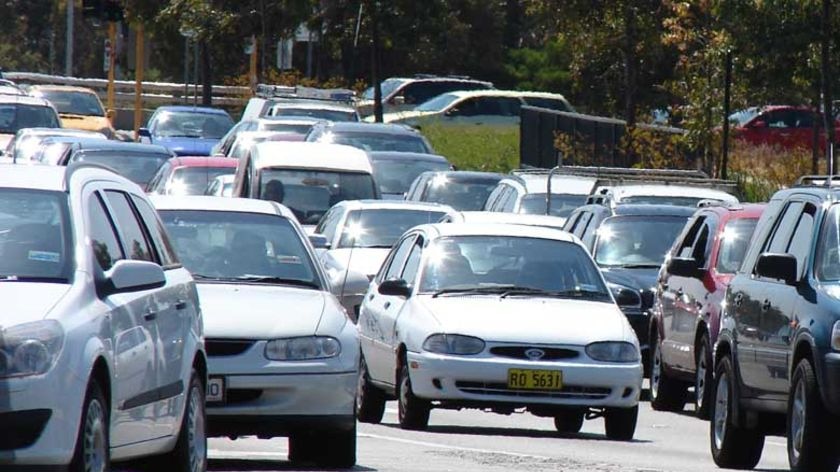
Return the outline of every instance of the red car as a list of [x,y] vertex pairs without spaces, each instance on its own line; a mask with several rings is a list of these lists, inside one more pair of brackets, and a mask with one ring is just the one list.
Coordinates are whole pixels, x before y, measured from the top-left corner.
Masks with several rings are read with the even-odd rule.
[[[813,122],[815,118],[819,121],[819,145],[821,150],[825,149],[824,133],[821,113],[817,113],[811,108],[800,106],[766,106],[762,107],[753,107],[731,114],[730,119],[734,127],[733,132],[734,138],[753,145],[766,145],[789,149],[798,147],[811,149],[813,140]],[[840,122],[835,122],[835,128],[840,136]]]
[[147,186],[146,191],[151,194],[174,195],[204,195],[209,184],[218,176],[227,174],[234,175],[238,160],[226,157],[188,156],[174,157],[163,164]]
[[673,246],[659,272],[651,321],[650,394],[652,407],[657,410],[682,411],[687,398],[688,387],[693,385],[695,390],[695,413],[702,418],[706,418],[712,395],[712,349],[719,333],[721,304],[728,284],[743,260],[757,222],[766,205],[762,204],[730,205],[701,207],[688,222]]

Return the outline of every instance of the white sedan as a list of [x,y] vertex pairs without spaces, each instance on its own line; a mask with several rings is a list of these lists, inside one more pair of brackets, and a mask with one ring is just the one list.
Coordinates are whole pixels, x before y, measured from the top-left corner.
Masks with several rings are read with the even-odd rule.
[[357,330],[335,296],[330,293],[327,280],[302,229],[289,209],[274,202],[239,198],[153,196],[153,201],[176,246],[181,262],[193,273],[204,312],[209,377],[207,399],[208,436],[232,437],[254,435],[263,438],[289,436],[289,459],[294,462],[310,462],[329,467],[352,467],[356,460],[356,428],[355,405],[359,348]]
[[431,408],[481,408],[507,414],[520,407],[538,416],[553,417],[558,431],[569,433],[580,431],[584,418],[604,417],[608,439],[631,440],[634,434],[643,372],[637,338],[609,291],[597,267],[580,242],[568,233],[552,229],[509,225],[447,223],[419,226],[405,234],[392,250],[365,296],[358,322],[363,356],[359,373],[358,414],[360,422],[380,422],[387,397],[397,397],[399,425],[407,429],[425,429]]

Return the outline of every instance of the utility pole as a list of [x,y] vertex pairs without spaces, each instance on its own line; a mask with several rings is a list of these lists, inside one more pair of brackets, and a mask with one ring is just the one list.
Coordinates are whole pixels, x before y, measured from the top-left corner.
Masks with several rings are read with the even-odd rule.
[[144,51],[144,27],[142,21],[137,24],[136,36],[135,63],[135,92],[134,115],[134,133],[135,139],[139,141],[138,130],[142,126],[143,116],[142,89],[142,84],[144,73],[145,54]]
[[251,39],[250,58],[249,79],[252,95],[256,95],[258,79],[257,74],[258,52],[257,40],[254,34]]
[[115,75],[116,43],[116,22],[109,20],[108,23],[108,35],[110,44],[108,62],[109,66],[108,73],[107,102],[107,110],[115,110]]
[[730,123],[729,122],[731,87],[732,61],[732,52],[728,49],[725,55],[724,102],[724,120],[722,132],[722,154],[720,174],[722,179],[727,179],[728,172],[729,134]]
[[74,31],[74,16],[75,0],[67,0],[66,5],[66,41],[65,64],[65,75],[69,77],[73,77]]

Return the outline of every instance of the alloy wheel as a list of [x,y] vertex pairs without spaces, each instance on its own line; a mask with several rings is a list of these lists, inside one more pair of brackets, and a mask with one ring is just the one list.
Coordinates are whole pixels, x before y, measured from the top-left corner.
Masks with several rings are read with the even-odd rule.
[[652,366],[650,374],[650,393],[652,398],[657,398],[659,391],[659,385],[661,378],[662,367],[661,350],[658,341],[654,343],[654,352]]
[[699,411],[704,405],[706,385],[706,377],[708,369],[706,362],[706,347],[704,343],[700,348],[697,358],[697,362],[695,382],[695,386],[696,406]]
[[802,452],[806,423],[807,399],[805,385],[805,381],[799,381],[796,385],[791,412],[791,452],[794,458],[798,459]]
[[713,422],[714,422],[714,435],[715,447],[719,450],[723,448],[723,442],[728,429],[729,397],[729,381],[727,375],[722,374],[718,380],[715,398],[715,406]]
[[206,443],[205,418],[200,391],[198,386],[194,386],[189,397],[188,414],[188,435],[190,470],[193,472],[201,472],[205,470],[204,465],[206,458]]
[[107,460],[106,440],[105,415],[102,404],[97,399],[93,399],[89,404],[85,420],[83,438],[83,462],[85,472],[105,472]]

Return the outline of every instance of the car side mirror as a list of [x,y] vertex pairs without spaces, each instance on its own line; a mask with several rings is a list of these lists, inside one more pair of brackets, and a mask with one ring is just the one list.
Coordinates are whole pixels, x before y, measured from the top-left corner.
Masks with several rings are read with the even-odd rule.
[[159,288],[164,286],[166,282],[165,274],[160,265],[152,262],[133,260],[121,260],[116,262],[112,268],[105,272],[104,280],[100,284],[100,295],[105,296],[122,293],[134,292]]
[[678,258],[676,257],[669,260],[667,268],[668,272],[673,275],[685,277],[693,277],[698,275],[701,270],[698,261],[692,258]]
[[755,270],[756,275],[768,278],[782,280],[788,285],[795,285],[797,282],[797,262],[795,256],[789,254],[767,253],[763,253],[758,258]]
[[149,129],[144,127],[140,127],[137,132],[138,138],[147,138],[151,139],[151,133]]
[[392,98],[391,103],[396,106],[400,106],[405,105],[406,101],[404,96],[399,96]]
[[330,245],[327,239],[327,237],[321,234],[309,234],[308,238],[310,242],[315,249],[329,249]]
[[410,296],[412,287],[404,280],[400,279],[392,279],[384,281],[379,285],[378,290],[380,294],[388,296],[397,296],[407,298]]

